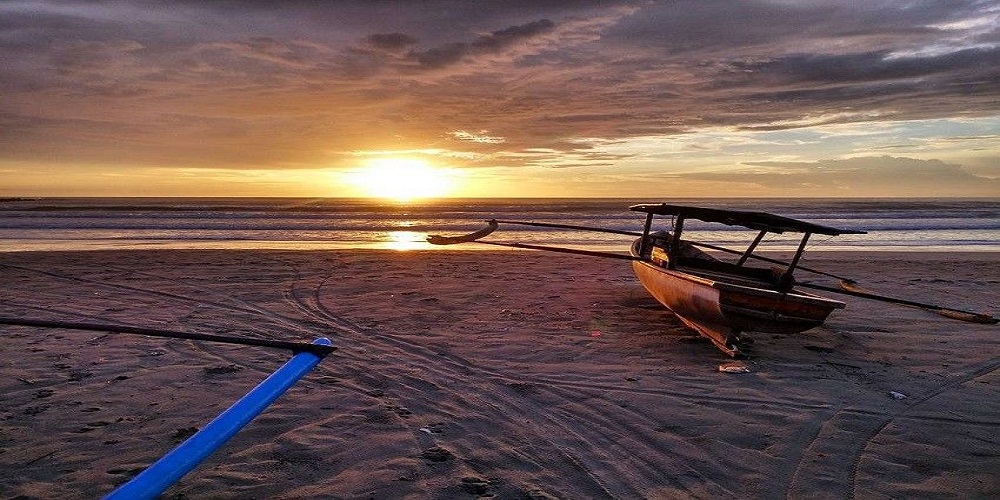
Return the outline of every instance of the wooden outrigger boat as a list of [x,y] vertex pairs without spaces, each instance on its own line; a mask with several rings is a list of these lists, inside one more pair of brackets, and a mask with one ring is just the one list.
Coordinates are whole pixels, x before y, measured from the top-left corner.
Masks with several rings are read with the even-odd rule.
[[[713,342],[720,350],[733,357],[740,357],[752,341],[742,335],[747,332],[794,334],[821,325],[834,310],[844,308],[845,303],[807,292],[801,288],[816,289],[926,309],[954,319],[979,323],[995,324],[999,321],[992,316],[879,295],[859,290],[853,280],[798,265],[811,235],[864,234],[864,231],[835,228],[767,213],[674,205],[661,203],[633,205],[630,210],[646,214],[642,232],[528,221],[490,220],[487,227],[464,236],[428,236],[427,242],[438,245],[476,243],[629,260],[636,275],[646,290],[687,325]],[[635,237],[628,255],[569,248],[511,242],[482,241],[499,228],[500,223],[605,232]],[[758,232],[752,242],[742,251],[683,239],[685,221],[691,219],[732,226],[741,226]],[[797,249],[788,263],[754,254],[767,234],[801,233]],[[797,283],[794,277],[796,269],[840,279],[841,289],[810,283]],[[721,260],[699,248],[706,248],[739,256],[735,263]],[[656,216],[672,218],[672,233],[654,228]],[[778,264],[782,267],[764,268],[747,265],[750,259]]]
[[[795,289],[793,274],[811,234],[836,235],[859,232],[828,227],[765,213],[659,204],[634,205],[631,210],[647,214],[643,233],[631,246],[632,268],[646,290],[687,325],[709,339],[720,349],[731,356],[740,356],[749,340],[740,334],[751,331],[784,334],[798,333],[820,325],[833,310],[845,307],[845,303]],[[760,231],[735,264],[721,261],[682,239],[684,224],[687,219],[741,226]],[[795,254],[786,268],[763,269],[745,265],[767,233],[796,232],[804,234]],[[655,215],[674,217],[673,234],[651,230]]]

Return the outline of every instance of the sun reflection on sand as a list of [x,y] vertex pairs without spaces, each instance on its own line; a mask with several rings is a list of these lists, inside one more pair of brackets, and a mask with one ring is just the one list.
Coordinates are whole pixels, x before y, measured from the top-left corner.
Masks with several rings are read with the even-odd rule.
[[400,251],[419,250],[423,250],[432,248],[430,244],[426,242],[427,233],[412,231],[392,231],[387,234],[387,241],[384,245],[384,248]]

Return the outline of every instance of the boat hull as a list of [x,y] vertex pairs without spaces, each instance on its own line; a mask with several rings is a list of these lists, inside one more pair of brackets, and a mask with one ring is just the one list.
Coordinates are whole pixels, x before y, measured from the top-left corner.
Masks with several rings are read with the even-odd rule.
[[719,348],[731,356],[741,355],[741,332],[761,332],[785,334],[799,333],[822,324],[833,310],[844,307],[844,303],[795,290],[785,292],[759,287],[746,286],[694,274],[685,270],[669,269],[645,260],[631,262],[634,272],[646,290],[658,301],[680,318],[684,323],[712,341]]

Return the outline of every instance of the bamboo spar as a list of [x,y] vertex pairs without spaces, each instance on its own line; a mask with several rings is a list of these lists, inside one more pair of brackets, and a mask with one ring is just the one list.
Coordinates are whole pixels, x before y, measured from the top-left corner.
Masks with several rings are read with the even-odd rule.
[[871,293],[853,289],[846,289],[842,283],[842,288],[837,288],[811,283],[797,283],[796,286],[853,296],[928,310],[949,318],[964,321],[983,324],[998,324],[1000,320],[988,314],[966,311],[925,303]]
[[[131,480],[106,496],[104,500],[149,499],[155,498],[202,462],[251,421],[321,361],[324,356],[311,352],[299,352],[257,386],[195,434],[155,462]],[[332,346],[329,339],[319,338],[312,344]]]
[[89,323],[69,321],[41,320],[25,318],[0,317],[0,324],[46,328],[50,328],[132,334],[156,337],[203,341],[262,347],[288,349],[294,353],[307,351],[324,356],[336,349],[333,345],[312,343],[242,337],[175,331],[125,325]]
[[[498,229],[495,224],[507,224],[582,230],[638,237],[643,237],[651,231],[652,214],[649,214],[643,232],[628,231],[588,226],[527,221],[495,219],[488,221],[489,227],[466,235],[456,237],[428,236],[428,243],[439,245],[472,242],[502,245],[478,240]],[[685,242],[695,246],[743,256],[746,252],[748,254],[740,259],[745,262],[746,258],[787,266],[787,262],[758,255],[752,253],[753,246],[746,251],[740,251],[715,245],[688,240]],[[795,266],[798,270],[831,277],[852,283],[856,282],[856,280],[803,266]],[[506,243],[501,246],[510,246],[515,245]]]

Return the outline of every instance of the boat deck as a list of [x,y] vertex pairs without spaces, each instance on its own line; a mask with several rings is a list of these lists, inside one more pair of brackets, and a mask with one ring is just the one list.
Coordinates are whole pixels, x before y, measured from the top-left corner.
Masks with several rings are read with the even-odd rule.
[[712,258],[690,258],[680,257],[675,268],[700,275],[715,275],[717,280],[731,282],[735,280],[748,283],[744,286],[750,286],[762,288],[777,288],[782,271],[778,269],[770,269],[742,266]]
[[674,268],[679,271],[691,274],[711,280],[745,287],[773,290],[777,291],[777,286],[773,281],[760,279],[750,276],[720,271],[709,270],[696,266],[686,266],[682,265]]

